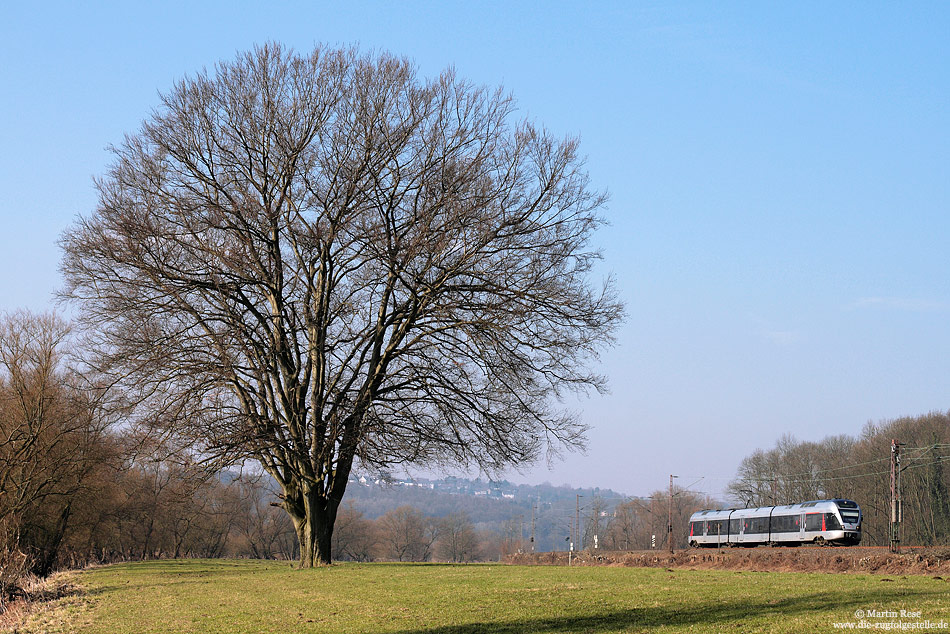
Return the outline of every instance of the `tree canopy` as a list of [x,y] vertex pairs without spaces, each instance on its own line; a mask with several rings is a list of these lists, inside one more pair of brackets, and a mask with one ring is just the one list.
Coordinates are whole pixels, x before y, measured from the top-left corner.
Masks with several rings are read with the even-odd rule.
[[425,80],[406,59],[319,47],[304,55],[270,43],[175,84],[139,130],[114,149],[114,163],[98,183],[97,209],[79,220],[63,235],[65,296],[76,301],[99,352],[98,370],[113,373],[142,404],[150,422],[187,436],[205,453],[257,460],[283,489],[282,504],[297,528],[303,566],[329,560],[332,527],[354,460],[372,468],[401,463],[459,462],[493,470],[537,458],[543,451],[581,444],[585,426],[558,401],[566,391],[604,388],[604,379],[589,369],[622,317],[622,309],[609,279],[597,285],[590,278],[598,253],[589,243],[606,198],[590,187],[576,139],[559,140],[528,122],[514,120],[515,101],[501,91],[472,85],[449,71]]

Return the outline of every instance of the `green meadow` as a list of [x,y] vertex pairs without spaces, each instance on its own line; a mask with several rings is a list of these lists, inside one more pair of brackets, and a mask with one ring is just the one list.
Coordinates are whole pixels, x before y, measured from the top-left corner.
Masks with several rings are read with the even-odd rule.
[[[858,630],[862,610],[870,627],[894,629],[902,627],[884,623],[950,621],[950,582],[926,576],[899,576],[674,570],[615,567],[403,564],[343,564],[310,570],[297,570],[287,563],[258,561],[180,560],[122,564],[72,573],[73,592],[36,613],[20,632],[70,632],[114,634],[222,632],[227,633],[379,633],[420,634],[611,632],[837,632],[836,623],[851,623]],[[875,614],[902,610],[920,616],[884,617]]]

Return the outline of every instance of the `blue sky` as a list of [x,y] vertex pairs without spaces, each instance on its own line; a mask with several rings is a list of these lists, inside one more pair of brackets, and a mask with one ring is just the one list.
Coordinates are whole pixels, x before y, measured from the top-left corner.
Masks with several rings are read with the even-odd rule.
[[412,58],[428,76],[450,65],[477,84],[502,85],[517,97],[520,113],[560,134],[580,135],[593,184],[610,192],[609,227],[596,237],[606,256],[600,274],[613,273],[630,312],[616,348],[602,359],[613,393],[575,404],[592,428],[589,453],[510,475],[512,480],[600,486],[640,495],[663,486],[671,472],[700,482],[695,488],[716,494],[744,456],[788,433],[812,441],[830,434],[858,434],[866,421],[950,409],[950,57],[950,5],[943,3],[695,3],[437,2],[125,3],[6,3],[0,14],[0,310],[48,308],[59,281],[57,237],[76,215],[94,209],[93,177],[103,173],[110,159],[106,147],[136,129],[174,80],[270,39],[307,51],[317,42],[386,50]]

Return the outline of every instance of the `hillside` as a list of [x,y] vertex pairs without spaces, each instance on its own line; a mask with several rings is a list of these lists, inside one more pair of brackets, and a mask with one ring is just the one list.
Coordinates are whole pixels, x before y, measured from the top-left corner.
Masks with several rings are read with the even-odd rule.
[[566,539],[577,510],[582,526],[589,520],[594,505],[602,513],[609,513],[619,502],[630,497],[609,489],[593,488],[574,488],[567,486],[514,484],[504,480],[498,481],[452,477],[437,479],[416,478],[412,479],[372,478],[358,475],[348,486],[344,504],[350,504],[372,520],[399,506],[411,505],[426,515],[441,517],[460,511],[468,514],[478,529],[495,531],[529,543],[534,519],[535,547],[538,551],[562,550],[567,547]]

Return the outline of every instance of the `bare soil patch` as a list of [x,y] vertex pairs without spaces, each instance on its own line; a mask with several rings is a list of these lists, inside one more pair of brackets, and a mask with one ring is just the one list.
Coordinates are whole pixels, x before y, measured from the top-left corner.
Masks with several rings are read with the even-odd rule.
[[[751,548],[689,549],[671,554],[659,551],[586,551],[577,553],[570,558],[573,565],[598,566],[660,567],[686,569],[715,569],[745,571],[778,572],[875,573],[881,574],[928,575],[950,580],[950,547],[922,548],[904,548],[901,553],[891,553],[886,547],[760,547]],[[568,565],[568,552],[528,553],[511,555],[506,559],[509,563],[527,565]]]

